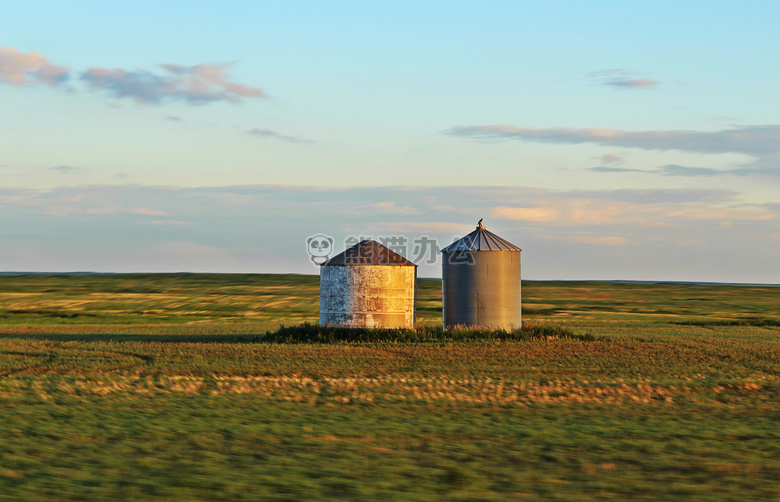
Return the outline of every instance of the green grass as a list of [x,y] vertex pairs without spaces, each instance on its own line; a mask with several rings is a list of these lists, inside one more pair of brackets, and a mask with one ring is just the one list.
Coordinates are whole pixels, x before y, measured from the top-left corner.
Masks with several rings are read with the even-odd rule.
[[593,335],[575,333],[568,329],[557,326],[526,323],[522,328],[509,331],[503,330],[460,328],[445,330],[440,326],[421,325],[411,329],[373,328],[353,328],[338,326],[324,326],[307,322],[296,326],[283,326],[272,332],[267,333],[261,340],[274,343],[379,343],[383,342],[406,343],[480,342],[493,341],[514,341],[549,338],[569,338],[581,340],[596,340]]
[[493,332],[441,332],[441,282],[422,279],[418,293],[418,329],[401,332],[317,328],[317,277],[273,275],[162,274],[94,276],[0,276],[0,500],[667,500],[773,500],[780,496],[780,288],[744,286],[646,285],[587,282],[523,282],[525,329],[513,337]]

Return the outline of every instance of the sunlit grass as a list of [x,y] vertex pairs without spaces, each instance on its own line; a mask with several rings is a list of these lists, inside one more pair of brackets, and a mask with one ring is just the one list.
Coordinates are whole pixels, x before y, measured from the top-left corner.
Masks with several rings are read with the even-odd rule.
[[273,275],[164,274],[100,276],[0,276],[0,500],[433,500],[630,500],[645,499],[768,500],[780,498],[780,325],[780,288],[540,282],[523,283],[525,329],[517,333],[441,329],[441,284],[422,279],[418,293],[418,327],[414,330],[347,330],[317,327],[318,277]]

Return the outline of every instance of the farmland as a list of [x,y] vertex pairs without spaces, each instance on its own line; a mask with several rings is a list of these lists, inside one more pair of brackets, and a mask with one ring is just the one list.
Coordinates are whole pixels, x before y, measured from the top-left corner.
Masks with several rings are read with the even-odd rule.
[[[780,287],[578,282],[523,282],[524,322],[558,326],[593,337],[451,343],[284,344],[263,341],[266,331],[317,320],[318,277],[290,275],[126,274],[70,276],[0,276],[0,500],[299,500],[303,499],[390,500],[649,500],[664,499],[735,500],[780,498],[780,306]],[[421,279],[418,294],[418,321],[425,326],[441,323],[441,282]]]

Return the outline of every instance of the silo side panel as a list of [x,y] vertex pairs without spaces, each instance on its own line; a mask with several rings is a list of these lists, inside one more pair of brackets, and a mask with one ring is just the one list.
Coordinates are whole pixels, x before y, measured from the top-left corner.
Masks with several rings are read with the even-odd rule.
[[321,268],[321,287],[320,324],[332,324],[359,327],[412,327],[415,319],[416,266],[326,266]]
[[[468,260],[454,260],[445,255],[443,270],[443,320],[445,328],[452,328],[457,326],[488,327],[508,330],[522,327],[521,296],[521,279],[520,252],[512,251],[470,251]],[[467,254],[463,253],[461,259]]]

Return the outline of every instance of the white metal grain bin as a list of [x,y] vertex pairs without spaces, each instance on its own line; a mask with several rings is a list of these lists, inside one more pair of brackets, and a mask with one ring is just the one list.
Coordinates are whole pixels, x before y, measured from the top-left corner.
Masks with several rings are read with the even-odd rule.
[[416,319],[415,303],[417,267],[410,261],[374,240],[364,240],[327,261],[321,266],[320,285],[320,325],[340,325],[352,327],[374,327],[407,328],[413,327]]
[[467,327],[483,327],[509,330],[522,327],[521,287],[521,249],[487,230],[480,223],[475,230],[442,250],[443,261],[442,280],[443,304],[443,323],[445,330],[460,326]]

